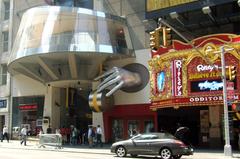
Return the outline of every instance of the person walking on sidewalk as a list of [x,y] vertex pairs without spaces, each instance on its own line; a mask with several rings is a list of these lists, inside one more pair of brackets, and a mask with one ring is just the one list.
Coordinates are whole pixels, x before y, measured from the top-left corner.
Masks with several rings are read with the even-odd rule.
[[102,130],[99,124],[97,127],[97,132],[96,130],[97,136],[97,145],[101,145],[99,146],[102,147]]
[[3,130],[3,134],[1,140],[2,143],[5,137],[6,137],[7,142],[9,142],[8,127],[7,129],[6,125],[4,125]]
[[24,146],[26,146],[27,136],[27,126],[24,126],[21,130],[20,134],[21,132],[21,140],[20,144],[22,145],[24,142]]
[[89,125],[88,128],[88,134],[87,132],[88,140],[89,148],[92,148],[93,146],[93,134],[94,134],[92,126],[93,125]]

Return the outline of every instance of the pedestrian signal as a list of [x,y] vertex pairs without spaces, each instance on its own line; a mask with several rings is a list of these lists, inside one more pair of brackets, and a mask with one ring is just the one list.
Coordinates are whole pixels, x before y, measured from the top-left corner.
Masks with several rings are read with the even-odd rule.
[[235,66],[229,66],[228,68],[228,72],[229,80],[232,81],[236,78],[237,71]]

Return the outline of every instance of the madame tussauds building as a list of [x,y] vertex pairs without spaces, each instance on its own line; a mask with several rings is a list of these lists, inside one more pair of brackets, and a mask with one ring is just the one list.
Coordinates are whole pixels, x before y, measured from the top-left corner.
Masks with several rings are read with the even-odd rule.
[[240,99],[239,64],[240,56],[239,52],[240,46],[240,37],[232,34],[217,34],[201,37],[193,40],[192,43],[203,55],[211,61],[212,65],[205,61],[199,53],[189,45],[179,41],[173,40],[172,45],[168,47],[161,47],[156,51],[152,51],[152,58],[149,62],[151,78],[151,100],[152,104],[150,107],[153,111],[157,111],[158,117],[158,124],[157,126],[159,130],[165,130],[174,133],[179,125],[188,127],[190,129],[189,140],[192,144],[198,147],[205,147],[216,148],[224,146],[224,133],[223,115],[224,111],[223,102],[223,85],[221,77],[221,60],[220,47],[224,45],[225,53],[225,61],[226,67],[235,66],[236,70],[236,78],[230,82],[232,93],[228,95],[229,112],[230,138],[233,149],[237,144],[237,130],[239,127],[239,115],[237,111],[232,109],[232,103],[238,104]]

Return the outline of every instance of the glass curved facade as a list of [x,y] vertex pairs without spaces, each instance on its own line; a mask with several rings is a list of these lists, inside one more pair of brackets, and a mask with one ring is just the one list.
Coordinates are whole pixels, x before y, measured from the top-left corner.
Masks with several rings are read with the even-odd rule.
[[50,7],[39,7],[28,10],[23,16],[14,45],[11,58],[11,61],[24,56],[32,55],[41,53],[73,51],[78,53],[84,52],[107,53],[129,55],[131,54],[132,47],[126,22],[123,18],[107,14],[100,12],[82,8],[73,8],[52,6]]
[[[87,57],[87,60],[91,61],[95,61],[100,64],[107,60],[118,57],[122,58],[125,57],[134,57],[134,54],[129,32],[125,19],[120,17],[100,12],[82,8],[76,8],[53,6],[43,6],[41,7],[31,8],[24,13],[15,41],[11,55],[10,62],[8,66],[10,72],[14,75],[14,70],[18,69],[18,63],[24,63],[27,68],[31,63],[35,63],[35,67],[37,67],[38,60],[34,59],[33,55],[42,56],[45,58],[49,58],[54,59],[55,56],[59,56],[66,55],[60,60],[56,58],[60,63],[54,64],[59,66],[63,63],[69,63],[68,58],[68,54],[73,54],[81,60],[82,57]],[[26,57],[31,57],[31,59],[26,60]],[[45,81],[51,81],[51,79],[46,79]],[[55,53],[54,56],[50,53]],[[45,71],[49,73],[49,70]]]

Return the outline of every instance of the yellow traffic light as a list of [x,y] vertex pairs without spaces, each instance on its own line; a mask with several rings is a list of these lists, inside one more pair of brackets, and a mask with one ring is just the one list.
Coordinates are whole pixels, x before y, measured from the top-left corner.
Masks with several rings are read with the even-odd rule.
[[171,32],[171,28],[163,27],[163,45],[166,46],[166,47],[171,45],[172,43],[172,37]]
[[157,33],[154,29],[154,31],[150,32],[150,48],[153,50],[157,50],[159,48],[158,41],[157,36],[158,38]]
[[236,77],[237,71],[235,66],[229,66],[228,68],[228,72],[229,80],[231,81],[235,79]]
[[150,48],[153,50],[157,50],[160,46],[161,44],[162,46],[162,42],[163,40],[161,39],[163,35],[162,34],[162,28],[156,28],[154,31],[150,32]]

